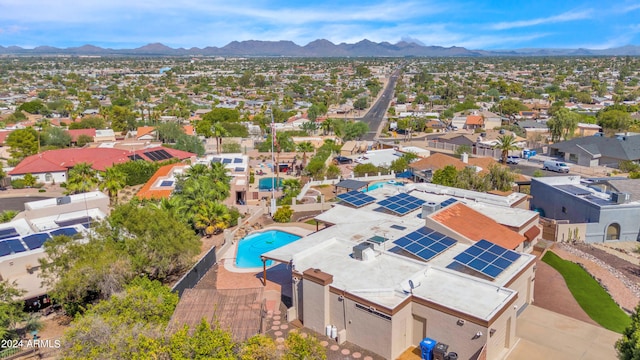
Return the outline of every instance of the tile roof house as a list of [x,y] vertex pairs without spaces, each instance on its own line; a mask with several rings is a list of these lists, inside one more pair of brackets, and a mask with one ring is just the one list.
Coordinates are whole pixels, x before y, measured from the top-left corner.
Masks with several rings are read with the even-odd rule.
[[136,195],[139,199],[156,199],[169,198],[175,186],[175,178],[173,174],[174,169],[179,167],[182,168],[186,167],[187,165],[180,163],[175,163],[160,167],[156,172],[143,186]]
[[92,138],[92,142],[96,135],[96,129],[71,129],[73,130],[68,130],[69,135],[70,134],[71,138],[71,142],[75,143],[78,141],[78,137],[82,135],[86,135]]
[[432,176],[434,172],[443,168],[449,165],[454,166],[459,171],[467,167],[472,166],[480,169],[480,171],[485,173],[488,171],[489,167],[497,163],[493,158],[485,157],[467,157],[467,162],[445,154],[439,153],[432,153],[430,156],[416,161],[410,164],[409,167],[414,176],[414,181],[423,182],[430,182]]
[[484,118],[480,115],[468,115],[466,119],[465,126],[466,129],[473,129],[484,128]]
[[[99,171],[103,171],[108,167],[135,159],[150,161],[157,161],[173,158],[178,158],[182,160],[195,157],[195,154],[175,149],[160,147],[154,147],[135,152],[113,148],[75,148],[51,150],[27,157],[8,173],[12,179],[22,178],[25,174],[30,173],[36,177],[38,182],[49,183],[56,182],[58,183],[66,181],[67,170],[79,163],[90,163],[93,169]],[[163,151],[163,159],[155,156],[157,151]]]
[[526,237],[500,224],[491,218],[480,213],[460,202],[457,202],[442,209],[430,215],[427,219],[427,226],[444,233],[452,231],[465,237],[474,242],[484,239],[508,249],[522,251]]

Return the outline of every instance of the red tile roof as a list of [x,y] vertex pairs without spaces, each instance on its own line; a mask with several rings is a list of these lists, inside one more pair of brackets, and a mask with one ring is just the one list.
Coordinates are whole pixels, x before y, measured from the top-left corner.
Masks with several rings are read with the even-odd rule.
[[138,139],[142,137],[143,136],[148,135],[155,131],[155,127],[149,126],[143,126],[137,128],[137,134],[136,136]]
[[431,218],[458,233],[468,238],[473,241],[478,241],[483,239],[508,249],[515,249],[525,240],[524,236],[517,233],[498,223],[492,219],[459,202],[451,205],[432,215]]
[[4,144],[5,140],[6,142],[6,137],[13,131],[0,131],[0,145]]
[[469,125],[482,125],[484,124],[484,120],[482,116],[474,115],[468,115],[466,119],[466,124]]
[[[20,175],[28,173],[40,173],[65,171],[78,163],[84,162],[92,164],[92,168],[96,170],[103,171],[112,165],[129,161],[128,156],[133,154],[133,151],[111,148],[72,148],[68,149],[51,150],[25,158],[20,164],[10,171],[8,175]],[[134,152],[147,161],[154,161],[143,153],[150,151],[164,150],[173,157],[183,160],[195,156],[195,154],[189,152],[168,148],[158,146]]]
[[171,171],[174,167],[181,166],[185,165],[181,163],[174,163],[176,164],[171,164],[160,167],[156,172],[139,191],[136,196],[141,199],[154,199],[169,198],[174,188],[160,188],[152,189],[152,186],[156,183],[159,178],[167,176]]
[[87,135],[91,137],[92,139],[95,138],[96,134],[96,129],[71,129],[73,130],[68,130],[68,131],[71,136],[73,142],[76,142],[79,136],[82,135]]

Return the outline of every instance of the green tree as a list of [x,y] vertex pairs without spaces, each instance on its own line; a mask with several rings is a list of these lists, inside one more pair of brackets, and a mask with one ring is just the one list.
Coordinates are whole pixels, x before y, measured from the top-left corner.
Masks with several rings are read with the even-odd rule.
[[115,105],[110,109],[111,128],[115,131],[120,132],[128,130],[135,130],[135,121],[136,117],[134,113],[129,108],[121,106]]
[[[197,136],[183,134],[177,137],[176,143],[172,147],[179,150],[195,153],[199,156],[203,156],[205,152],[204,146],[202,142]],[[227,144],[223,144],[223,153],[224,151],[224,145]]]
[[368,99],[365,97],[361,97],[354,101],[353,105],[355,109],[362,110],[367,108],[369,104]]
[[61,148],[70,146],[72,138],[68,131],[61,128],[53,127],[47,127],[41,134],[41,141],[44,145],[57,147]]
[[230,226],[231,216],[227,208],[224,204],[210,200],[204,200],[197,206],[194,218],[194,224],[196,229],[200,231],[203,235],[210,236],[219,232]]
[[565,108],[558,109],[552,119],[547,120],[547,126],[548,126],[552,136],[552,141],[557,141],[561,138],[570,139],[574,133],[577,127],[579,120],[580,116],[576,113],[572,112]]
[[407,169],[409,164],[407,160],[403,157],[400,157],[392,162],[390,166],[390,170],[392,170],[396,173],[398,173],[402,172]]
[[146,344],[153,342],[157,346],[144,354],[150,354],[160,348],[162,352],[166,352],[161,341],[152,341],[156,339],[162,339],[162,334],[172,315],[178,302],[178,295],[174,293],[166,286],[157,281],[152,281],[143,277],[137,277],[120,292],[116,293],[107,300],[102,301],[93,306],[84,314],[75,318],[70,327],[65,333],[61,351],[64,358],[81,359],[123,359],[141,355],[141,349],[152,348]]
[[478,173],[475,167],[469,166],[457,172],[456,179],[453,186],[458,188],[481,192],[485,192],[489,189],[489,185],[486,180],[485,177]]
[[302,166],[305,166],[307,162],[307,153],[313,152],[315,149],[313,145],[310,141],[304,141],[306,142],[299,143],[296,147],[298,152],[302,152],[303,154],[302,162]]
[[65,194],[74,194],[83,193],[95,190],[99,184],[99,180],[96,172],[89,163],[76,163],[68,172]]
[[185,134],[183,127],[179,123],[175,122],[166,122],[158,125],[155,129],[158,135],[158,139],[164,143],[175,143],[181,136]]
[[455,154],[459,156],[457,157],[461,157],[463,153],[464,154],[471,154],[472,152],[471,146],[467,145],[468,144],[465,144],[458,146],[455,151]]
[[76,140],[76,145],[79,147],[84,147],[85,145],[90,143],[93,142],[93,138],[91,136],[84,134],[82,134],[78,136]]
[[41,101],[41,100],[37,99],[32,101],[26,102],[22,104],[18,107],[18,110],[27,112],[31,114],[42,114],[44,115],[49,113],[47,106]]
[[631,322],[624,330],[621,338],[615,344],[619,360],[640,360],[640,303],[635,309],[631,316]]
[[495,164],[489,167],[489,173],[485,175],[488,184],[490,189],[493,190],[507,191],[511,190],[516,176],[508,167]]
[[28,156],[38,153],[38,133],[32,128],[27,128],[25,129],[20,129],[12,131],[6,138],[5,143],[9,148],[9,152],[13,158],[21,160]]
[[114,205],[118,203],[118,192],[126,186],[126,175],[120,168],[116,167],[109,167],[101,174],[102,180],[99,185],[101,191],[107,190],[110,200],[111,204]]
[[455,167],[451,165],[446,165],[443,169],[439,169],[434,172],[431,181],[432,183],[445,186],[449,186],[451,187],[455,185],[458,171]]
[[288,222],[290,221],[294,211],[293,210],[289,205],[285,205],[278,208],[273,216],[273,220],[277,222],[284,223]]
[[24,305],[20,298],[24,293],[24,291],[19,289],[16,283],[10,283],[6,281],[0,281],[0,339],[4,340],[16,338],[18,336],[17,331],[17,324],[26,319],[26,315],[23,310]]
[[497,143],[492,147],[501,151],[502,164],[506,164],[509,151],[520,149],[516,144],[516,137],[510,134],[506,134],[504,135],[500,135],[497,139]]
[[597,114],[598,124],[604,129],[610,131],[626,131],[632,123],[632,120],[629,113],[621,110],[611,110],[607,111],[602,111]]
[[373,176],[378,175],[379,169],[374,165],[370,163],[365,163],[367,164],[359,164],[355,166],[354,165],[353,171],[355,176],[358,177],[362,177],[366,175]]
[[238,356],[240,360],[277,360],[278,356],[275,342],[269,337],[262,334],[258,334],[248,339],[240,345]]
[[223,124],[219,123],[214,123],[211,127],[211,136],[215,138],[216,140],[216,149],[218,154],[220,154],[220,148],[222,141],[222,137],[228,136],[229,134],[227,130],[225,128]]
[[25,186],[30,187],[36,186],[37,180],[31,173],[26,173],[23,178]]
[[300,359],[317,360],[323,360],[327,358],[326,351],[318,339],[312,336],[309,336],[305,338],[297,332],[290,332],[285,341],[285,352],[283,358],[285,360],[296,360]]
[[213,328],[203,319],[191,335],[187,326],[179,330],[170,337],[169,344],[170,358],[177,360],[202,359],[235,360],[236,358],[234,351],[236,345],[233,341],[229,332],[222,330],[218,325]]
[[331,164],[327,167],[326,171],[326,175],[328,179],[334,179],[338,178],[341,174],[341,170],[340,169],[337,165],[333,164]]
[[10,221],[20,212],[13,210],[6,210],[1,212],[0,213],[0,223],[5,223]]
[[359,121],[355,121],[353,122],[347,122],[344,126],[342,130],[343,134],[342,139],[344,141],[354,140],[355,139],[359,139],[370,130],[366,123]]

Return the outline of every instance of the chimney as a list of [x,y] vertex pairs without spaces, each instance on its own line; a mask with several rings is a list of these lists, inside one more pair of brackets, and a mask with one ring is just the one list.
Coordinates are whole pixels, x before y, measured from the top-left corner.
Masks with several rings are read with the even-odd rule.
[[461,159],[463,163],[468,164],[468,156],[470,156],[466,153],[464,153],[461,155]]

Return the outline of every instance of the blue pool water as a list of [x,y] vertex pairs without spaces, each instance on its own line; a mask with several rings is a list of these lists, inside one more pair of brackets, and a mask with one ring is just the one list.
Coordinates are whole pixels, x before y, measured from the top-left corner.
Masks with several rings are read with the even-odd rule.
[[[275,183],[276,185],[277,183],[276,188],[281,188],[283,179],[281,178],[271,177],[267,177],[269,178],[265,178],[259,179],[259,190],[271,190],[273,187]],[[276,180],[280,180],[277,182],[276,184]]]
[[[247,268],[262,267],[262,262],[260,258],[260,255],[271,250],[284,246],[301,238],[300,236],[294,235],[286,232],[275,230],[270,230],[262,232],[255,233],[245,237],[239,241],[237,251],[236,261],[235,263],[238,268]],[[272,260],[267,260],[267,266],[271,266]]]
[[400,186],[404,186],[404,183],[400,182],[391,183],[384,181],[383,182],[379,182],[371,184],[368,187],[368,189],[366,188],[361,191],[365,192],[370,191],[383,187],[385,184],[389,185]]

